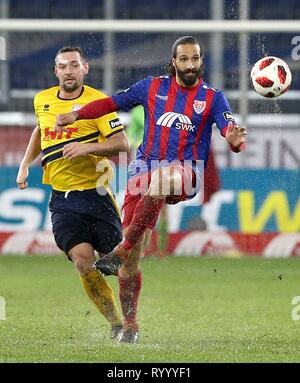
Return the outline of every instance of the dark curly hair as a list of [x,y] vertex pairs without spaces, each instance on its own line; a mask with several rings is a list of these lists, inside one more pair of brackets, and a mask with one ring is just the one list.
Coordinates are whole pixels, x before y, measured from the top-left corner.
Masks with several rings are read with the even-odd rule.
[[[172,49],[172,53],[171,58],[169,63],[165,68],[167,72],[168,73],[172,76],[176,76],[174,75],[176,74],[175,69],[172,63],[172,59],[177,57],[177,47],[180,45],[185,45],[189,44],[194,45],[198,45],[200,48],[200,56],[202,59],[203,55],[203,54],[199,43],[195,37],[191,36],[184,36],[179,38],[174,42]],[[200,71],[203,72],[203,71],[204,70]],[[202,72],[201,75],[202,77]]]

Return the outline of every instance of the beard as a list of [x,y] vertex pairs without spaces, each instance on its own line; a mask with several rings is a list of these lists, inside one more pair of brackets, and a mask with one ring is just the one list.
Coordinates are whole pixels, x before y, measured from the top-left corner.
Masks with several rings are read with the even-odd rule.
[[74,79],[73,78],[71,79],[75,81],[74,82],[69,84],[67,83],[68,79],[65,79],[62,84],[62,86],[65,92],[70,93],[74,92],[75,91],[80,87],[82,83],[80,83]]
[[175,66],[176,72],[180,80],[184,85],[185,86],[189,87],[194,86],[199,78],[202,77],[203,71],[203,64],[201,64],[198,69],[191,69],[183,71],[182,71],[176,67]]

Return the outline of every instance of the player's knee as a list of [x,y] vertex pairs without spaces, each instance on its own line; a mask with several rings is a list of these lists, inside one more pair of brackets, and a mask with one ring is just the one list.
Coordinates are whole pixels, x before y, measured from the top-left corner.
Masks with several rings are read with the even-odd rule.
[[82,275],[86,274],[89,272],[93,270],[93,266],[94,260],[89,257],[84,256],[80,254],[76,254],[76,255],[72,257],[73,262],[75,267],[81,276]]
[[[154,171],[151,176],[151,180],[149,188],[149,195],[154,198],[160,199],[165,197],[166,196],[162,193],[163,177],[164,177],[163,174],[162,169],[158,169]],[[165,179],[164,182],[166,182]]]
[[158,169],[152,173],[149,194],[154,198],[162,198],[169,195],[174,195],[181,194],[182,188],[182,176],[179,170],[173,167],[167,167]]
[[140,270],[140,263],[138,262],[125,262],[122,266],[119,271],[119,277],[124,278],[129,278],[137,274]]
[[182,175],[179,170],[175,169],[173,169],[173,171],[170,176],[170,183],[171,195],[181,195],[183,190],[183,184]]
[[122,278],[127,278],[131,277],[135,275],[140,271],[140,267],[141,259],[143,255],[143,251],[144,235],[139,242],[135,245],[131,252],[129,256],[126,260],[121,267],[119,271],[119,276]]
[[154,171],[151,176],[151,180],[149,188],[149,194],[153,197],[155,197],[157,195],[159,195],[161,182],[160,169]]

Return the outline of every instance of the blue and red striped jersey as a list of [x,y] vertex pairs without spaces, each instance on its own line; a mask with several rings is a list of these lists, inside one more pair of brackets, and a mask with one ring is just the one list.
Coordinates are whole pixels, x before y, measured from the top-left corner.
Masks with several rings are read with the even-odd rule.
[[179,85],[176,81],[175,77],[167,76],[153,77],[149,76],[121,92],[112,96],[113,100],[120,110],[127,111],[137,105],[143,105],[145,113],[145,123],[143,140],[137,151],[136,159],[145,161],[148,165],[153,160],[181,161],[188,160],[196,161],[203,160],[205,165],[207,161],[212,132],[212,126],[214,122],[220,131],[227,127],[229,121],[234,121],[229,104],[222,91],[216,90],[202,80],[194,87],[186,88]]

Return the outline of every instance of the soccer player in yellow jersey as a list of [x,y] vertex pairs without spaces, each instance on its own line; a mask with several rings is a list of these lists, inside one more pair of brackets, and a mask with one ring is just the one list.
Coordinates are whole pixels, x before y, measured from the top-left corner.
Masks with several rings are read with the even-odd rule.
[[[52,186],[50,205],[52,227],[57,246],[66,253],[77,269],[86,292],[98,309],[111,324],[111,335],[114,339],[121,333],[122,325],[116,306],[113,291],[99,271],[93,269],[92,265],[95,260],[94,249],[101,255],[109,252],[123,239],[119,212],[107,182],[99,183],[98,180],[102,179],[103,171],[112,171],[107,158],[120,152],[128,152],[130,146],[116,113],[112,113],[97,119],[76,122],[59,135],[55,130],[54,125],[57,114],[73,111],[94,100],[106,97],[103,93],[83,84],[84,77],[88,74],[89,67],[79,47],[65,47],[59,50],[55,58],[55,73],[59,81],[59,85],[45,90],[35,96],[34,106],[38,124],[33,132],[19,170],[17,182],[20,189],[27,188],[28,167],[42,150],[43,182]],[[96,167],[101,160],[101,166]]]

